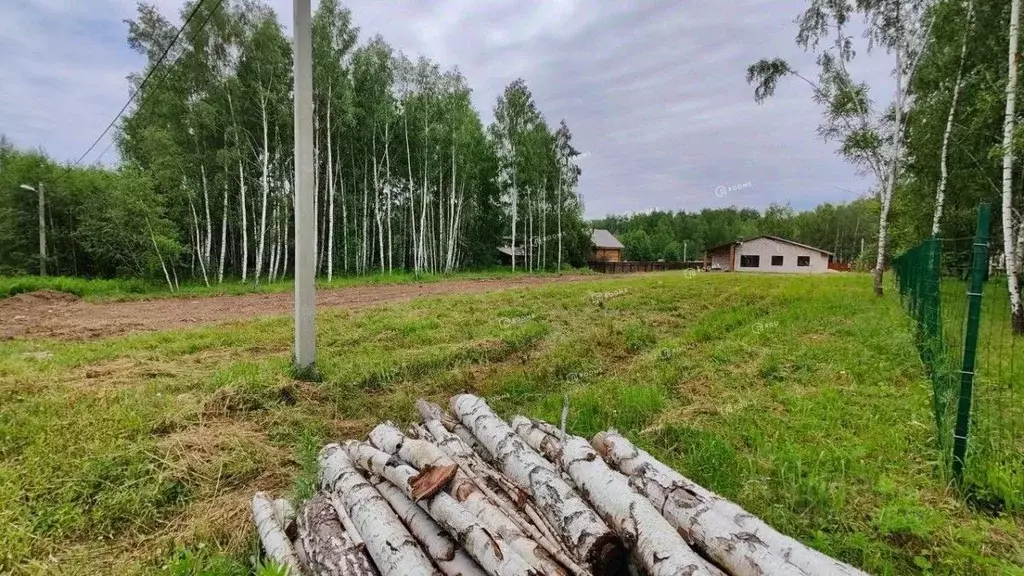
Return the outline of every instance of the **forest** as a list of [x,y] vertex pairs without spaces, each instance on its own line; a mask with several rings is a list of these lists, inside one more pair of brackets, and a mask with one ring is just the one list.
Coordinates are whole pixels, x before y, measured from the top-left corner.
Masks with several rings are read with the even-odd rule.
[[594,226],[612,231],[625,246],[624,257],[630,260],[653,261],[663,259],[667,261],[699,260],[704,250],[729,242],[764,235],[778,236],[824,249],[833,253],[837,261],[857,264],[867,269],[875,244],[877,229],[877,202],[873,199],[860,199],[846,204],[824,203],[809,211],[797,212],[788,206],[771,205],[762,212],[748,208],[705,209],[695,213],[657,211],[627,216],[610,216],[594,222]]
[[[267,5],[252,0],[188,2],[181,9],[182,33],[152,5],[139,4],[136,17],[128,22],[127,44],[147,59],[147,67],[128,79],[138,98],[116,127],[117,166],[58,164],[40,151],[19,150],[5,138],[0,145],[0,274],[46,273],[90,277],[146,277],[165,282],[173,289],[183,281],[218,283],[230,279],[259,283],[289,276],[293,238],[292,47],[277,15]],[[515,266],[530,271],[584,265],[589,248],[571,132],[565,121],[549,126],[522,78],[510,83],[494,104],[494,122],[486,127],[471,102],[471,89],[459,70],[397,51],[378,35],[361,43],[350,11],[335,0],[323,0],[313,19],[314,78],[316,267],[320,277],[396,271],[443,273],[495,264],[499,245],[527,246]],[[45,189],[46,260],[40,262],[36,189]],[[168,63],[159,64],[169,45]]]

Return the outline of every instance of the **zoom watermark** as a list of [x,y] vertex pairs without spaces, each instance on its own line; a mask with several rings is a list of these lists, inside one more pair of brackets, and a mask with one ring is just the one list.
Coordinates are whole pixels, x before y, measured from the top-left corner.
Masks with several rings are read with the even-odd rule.
[[767,322],[759,322],[753,325],[753,329],[754,333],[759,334],[770,332],[774,332],[779,326],[778,322],[774,321],[769,321]]
[[752,187],[752,181],[748,181],[743,183],[726,186],[724,185],[717,186],[714,191],[715,196],[722,199],[730,193],[746,188]]
[[528,314],[523,316],[511,317],[501,317],[497,320],[500,327],[505,328],[513,327],[522,325],[535,319],[536,318],[534,314]]
[[606,301],[624,295],[628,293],[628,289],[622,289],[617,291],[607,292],[594,292],[590,293],[590,299],[595,302]]

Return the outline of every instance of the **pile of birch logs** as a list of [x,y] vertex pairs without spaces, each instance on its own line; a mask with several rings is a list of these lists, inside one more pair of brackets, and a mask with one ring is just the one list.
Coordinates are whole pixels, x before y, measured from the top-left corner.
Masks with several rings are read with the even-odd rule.
[[271,500],[259,492],[252,500],[253,515],[266,555],[294,575],[477,576],[548,575],[596,576],[625,574],[674,575],[851,575],[864,573],[812,549],[776,531],[735,504],[695,484],[613,431],[598,433],[591,442],[546,423],[517,416],[509,424],[496,415],[480,397],[464,394],[451,398],[449,413],[430,401],[416,401],[422,422],[403,432],[388,421],[377,426],[366,441],[353,440],[325,446],[319,456],[320,490],[296,512],[286,500]]

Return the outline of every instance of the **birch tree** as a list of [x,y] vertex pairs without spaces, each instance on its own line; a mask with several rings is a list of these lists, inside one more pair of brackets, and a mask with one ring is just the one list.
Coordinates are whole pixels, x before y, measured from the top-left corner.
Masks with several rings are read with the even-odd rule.
[[[747,82],[755,86],[754,99],[760,104],[773,95],[780,79],[791,76],[800,79],[811,88],[813,101],[823,108],[819,137],[839,144],[838,153],[858,167],[874,175],[880,206],[876,262],[874,272],[874,292],[881,297],[888,239],[889,213],[894,190],[903,166],[903,140],[910,82],[914,76],[923,46],[929,35],[929,22],[924,17],[930,2],[926,0],[811,0],[806,11],[797,18],[798,31],[796,41],[798,47],[815,53],[818,76],[814,79],[802,74],[783,59],[762,59],[747,68]],[[881,48],[894,57],[895,63],[892,74],[894,85],[891,107],[880,111],[873,108],[867,83],[855,82],[847,67],[856,54],[851,21],[856,14],[862,16],[867,24],[867,50]]]

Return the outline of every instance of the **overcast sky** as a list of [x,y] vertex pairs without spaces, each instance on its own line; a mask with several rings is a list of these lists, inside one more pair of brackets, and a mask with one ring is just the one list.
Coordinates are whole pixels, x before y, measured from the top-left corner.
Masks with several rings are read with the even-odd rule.
[[[807,0],[654,0],[634,1],[612,0],[359,0],[347,2],[363,39],[379,32],[394,46],[410,54],[423,54],[447,67],[458,65],[474,90],[474,101],[485,122],[490,122],[495,98],[516,76],[525,78],[550,125],[566,118],[578,149],[586,153],[580,187],[590,217],[656,208],[693,211],[705,207],[736,205],[762,209],[770,203],[788,203],[799,211],[826,201],[844,202],[866,192],[870,183],[834,154],[834,146],[815,137],[819,111],[810,101],[808,89],[796,81],[783,83],[775,98],[759,107],[744,79],[747,65],[762,57],[784,56],[799,68],[812,72],[813,58],[795,47],[793,20]],[[135,15],[132,0],[5,0],[0,6],[0,131],[22,147],[40,146],[60,161],[78,158],[128,98],[126,75],[141,69],[145,61],[126,46],[124,20]],[[870,82],[878,99],[886,99],[892,87],[888,57],[861,53],[853,67],[854,74]],[[269,0],[288,29],[292,18],[290,0]],[[167,15],[178,22],[179,1],[152,0]],[[105,139],[85,161],[90,162],[108,145]],[[112,149],[103,161],[117,159]]]

